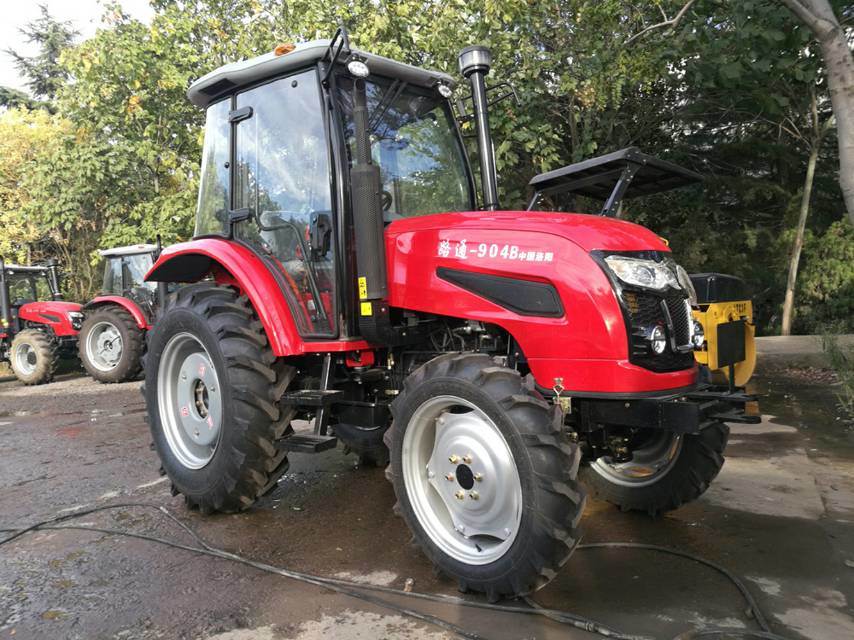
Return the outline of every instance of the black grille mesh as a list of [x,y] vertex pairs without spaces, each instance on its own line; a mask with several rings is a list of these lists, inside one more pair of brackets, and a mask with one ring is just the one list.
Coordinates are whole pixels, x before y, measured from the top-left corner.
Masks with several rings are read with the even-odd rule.
[[[691,351],[684,353],[673,350],[670,343],[670,330],[661,303],[663,299],[670,314],[677,345],[686,345],[689,341],[689,324],[691,320],[684,298],[677,294],[663,297],[644,292],[623,292],[623,299],[630,316],[630,362],[637,365],[656,372],[664,372],[681,370],[693,367],[694,357]],[[658,355],[653,353],[646,338],[646,328],[659,325],[666,329],[668,341],[665,351]]]

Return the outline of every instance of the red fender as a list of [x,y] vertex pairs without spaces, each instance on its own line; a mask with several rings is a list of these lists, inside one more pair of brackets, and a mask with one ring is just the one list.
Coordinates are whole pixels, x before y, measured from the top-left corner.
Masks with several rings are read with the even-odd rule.
[[68,336],[76,336],[78,332],[72,325],[68,312],[81,312],[81,305],[75,303],[60,301],[43,301],[27,303],[19,307],[18,319],[50,327],[54,334],[59,337]]
[[222,238],[202,238],[192,241],[173,245],[165,249],[145,277],[146,281],[185,282],[195,282],[212,273],[216,275],[218,281],[234,284],[248,297],[262,324],[275,355],[284,356],[311,351],[336,350],[320,348],[308,350],[299,335],[290,308],[276,280],[262,260],[249,249],[235,242]]
[[109,305],[117,305],[125,309],[131,314],[139,328],[145,330],[149,329],[151,325],[143,311],[134,301],[124,297],[111,295],[107,296],[98,296],[93,299],[82,308],[86,311]]

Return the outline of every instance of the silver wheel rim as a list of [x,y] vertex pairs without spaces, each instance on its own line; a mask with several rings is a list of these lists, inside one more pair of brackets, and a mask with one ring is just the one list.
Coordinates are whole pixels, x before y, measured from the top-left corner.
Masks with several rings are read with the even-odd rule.
[[17,371],[24,376],[28,376],[33,374],[37,368],[38,360],[37,353],[31,344],[27,343],[23,343],[16,348],[15,357],[15,362]]
[[649,440],[632,452],[633,456],[631,461],[618,463],[613,462],[610,457],[601,457],[591,464],[591,468],[598,474],[612,483],[624,486],[638,487],[652,485],[671,470],[678,458],[682,446],[683,435],[664,431],[656,431]]
[[109,321],[102,321],[95,324],[87,335],[85,347],[88,361],[99,371],[108,372],[115,368],[120,362],[123,349],[123,343],[121,335],[117,327]]
[[470,565],[484,565],[499,559],[510,549],[519,531],[523,503],[520,477],[510,448],[495,423],[471,402],[455,396],[443,395],[428,400],[415,411],[405,431],[402,450],[402,467],[404,484],[409,501],[420,524],[434,544],[454,559]]
[[222,432],[222,394],[216,370],[208,352],[197,338],[188,333],[179,333],[170,338],[162,353],[158,369],[158,407],[161,424],[170,450],[182,465],[190,469],[199,469],[207,465],[213,457],[220,441]]

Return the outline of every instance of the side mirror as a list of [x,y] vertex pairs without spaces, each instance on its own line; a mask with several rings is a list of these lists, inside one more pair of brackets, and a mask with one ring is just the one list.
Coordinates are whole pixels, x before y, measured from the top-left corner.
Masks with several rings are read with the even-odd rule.
[[330,214],[323,212],[315,212],[311,214],[309,237],[309,241],[312,260],[316,260],[326,255],[331,246],[332,228],[332,224]]

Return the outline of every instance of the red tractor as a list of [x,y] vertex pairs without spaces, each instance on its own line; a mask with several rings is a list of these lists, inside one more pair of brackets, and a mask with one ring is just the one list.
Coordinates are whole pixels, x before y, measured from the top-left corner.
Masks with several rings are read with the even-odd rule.
[[207,111],[195,240],[166,248],[145,278],[152,282],[188,283],[172,295],[147,338],[145,400],[155,447],[174,491],[204,513],[243,511],[277,484],[290,452],[319,452],[342,443],[387,469],[400,513],[426,555],[462,588],[485,592],[491,599],[529,593],[552,579],[577,545],[586,494],[578,475],[603,498],[625,508],[661,514],[702,495],[722,466],[729,421],[754,422],[744,411],[751,398],[738,389],[713,388],[701,382],[693,354],[701,333],[691,316],[692,283],[657,233],[608,216],[532,211],[499,211],[488,116],[489,50],[470,46],[460,54],[460,69],[470,83],[483,193],[481,207],[452,104],[453,78],[354,49],[341,28],[332,40],[280,46],[272,53],[217,69],[189,87],[189,100]]
[[163,295],[162,288],[155,283],[146,282],[144,278],[160,251],[159,244],[140,244],[104,250],[100,253],[104,259],[104,278],[101,293],[84,306],[85,318],[79,336],[79,357],[85,369],[94,379],[104,383],[124,382],[137,376],[140,372],[146,332],[150,329]]
[[77,336],[83,317],[80,305],[63,301],[59,285],[58,263],[52,260],[41,266],[23,266],[7,264],[0,257],[0,362],[8,362],[17,378],[26,385],[35,385],[52,381],[60,357],[72,355],[76,348]]

